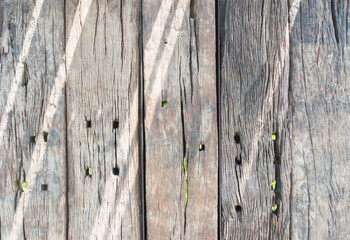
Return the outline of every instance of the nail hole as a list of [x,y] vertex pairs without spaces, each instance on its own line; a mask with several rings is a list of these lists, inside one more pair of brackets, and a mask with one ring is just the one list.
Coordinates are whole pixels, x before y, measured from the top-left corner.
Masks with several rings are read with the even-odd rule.
[[86,175],[87,177],[91,177],[92,175],[92,169],[90,168],[86,168]]
[[42,184],[41,187],[41,191],[47,191],[48,189],[48,185],[46,184]]
[[119,168],[118,167],[114,167],[112,170],[112,171],[115,176],[119,176]]
[[119,121],[118,120],[114,120],[113,123],[113,129],[118,129],[119,127]]
[[205,151],[205,145],[204,144],[200,144],[199,147],[199,151]]
[[35,144],[37,139],[36,138],[35,136],[31,136],[30,138],[30,142],[33,144]]
[[163,40],[164,44],[167,44],[168,43],[167,39],[165,39]]
[[242,161],[241,156],[236,156],[235,161],[236,166],[237,165],[241,165],[242,163]]
[[87,128],[91,128],[91,124],[92,126],[91,121],[92,120],[86,120],[86,126]]
[[237,205],[235,206],[235,210],[237,213],[241,213],[242,209],[241,205]]
[[167,91],[166,90],[162,90],[162,94],[161,99],[162,100],[161,105],[162,108],[167,108]]
[[240,142],[240,137],[238,133],[236,132],[234,136],[234,141],[235,139],[236,144],[240,144],[241,140]]
[[47,142],[48,140],[48,136],[49,136],[48,132],[44,132],[43,134],[44,142]]

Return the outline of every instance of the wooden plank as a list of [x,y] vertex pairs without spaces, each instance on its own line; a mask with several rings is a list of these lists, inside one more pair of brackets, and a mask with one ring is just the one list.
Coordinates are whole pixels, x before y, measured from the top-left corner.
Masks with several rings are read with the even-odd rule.
[[346,23],[349,18],[349,1],[335,1],[303,1],[294,5],[290,12],[296,14],[291,23],[290,42],[290,85],[289,99],[290,105],[290,121],[285,133],[286,138],[291,140],[286,143],[284,154],[289,161],[282,161],[282,168],[286,171],[281,181],[286,183],[284,197],[291,201],[283,209],[284,215],[289,217],[290,229],[290,236],[294,239],[347,239],[350,235],[350,231],[348,227],[350,210],[350,188],[348,181],[350,166],[349,155],[350,133],[350,104],[349,93],[350,79],[349,75],[350,65],[350,53],[349,49],[350,41],[347,37],[350,33]]
[[139,1],[75,0],[66,2],[67,40],[67,98],[69,183],[69,232],[68,239],[139,239],[141,235],[141,199],[138,136],[138,111],[139,51],[138,47],[139,29]]
[[[216,86],[215,67],[215,1],[198,1],[182,0],[176,1],[144,0],[143,7],[144,83],[145,115],[146,181],[146,201],[147,235],[149,239],[217,239],[218,167]],[[199,149],[202,144],[203,151]]]
[[[348,155],[349,135],[344,133],[349,132],[349,41],[346,37],[349,33],[345,23],[349,16],[345,9],[349,9],[349,1],[248,1],[221,1],[221,65],[222,90],[221,94],[222,120],[222,210],[223,239],[346,239],[350,232],[347,228],[349,209],[349,188],[345,181],[349,166]],[[276,191],[270,190],[271,183],[276,179]],[[235,132],[240,136],[240,143],[236,145]],[[277,203],[277,211],[273,215],[271,207]],[[271,140],[272,133],[276,133],[276,141]]]
[[[16,0],[14,1],[1,1],[1,42],[0,109],[1,118],[0,133],[0,239],[62,239],[66,238],[67,217],[66,212],[66,178],[65,103],[65,95],[60,83],[64,73],[64,1],[51,0],[35,1]],[[22,183],[27,185],[22,191]]]
[[282,239],[284,235],[281,220],[282,216],[275,216],[272,212],[272,207],[275,203],[280,204],[280,196],[277,191],[271,191],[270,186],[280,173],[279,168],[274,163],[274,157],[279,154],[271,137],[273,133],[281,126],[281,122],[285,117],[287,104],[286,100],[288,88],[288,51],[287,46],[288,8],[287,1],[220,1],[221,31],[221,77],[222,83],[221,96],[221,151],[222,157],[221,170],[222,182],[221,186],[222,206],[222,239]]

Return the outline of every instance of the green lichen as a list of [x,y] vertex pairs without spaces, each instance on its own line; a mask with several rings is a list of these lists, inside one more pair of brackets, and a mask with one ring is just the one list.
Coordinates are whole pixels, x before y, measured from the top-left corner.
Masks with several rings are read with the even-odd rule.
[[271,185],[272,190],[275,190],[276,188],[276,180],[274,180]]
[[276,134],[272,134],[272,139],[273,141],[277,140],[277,138]]
[[24,182],[21,184],[22,190],[24,192],[28,190],[28,186],[26,182]]
[[185,204],[184,213],[186,213],[188,198],[188,173],[186,163],[186,157],[184,158],[184,162],[185,178],[185,184],[186,188],[185,199]]
[[272,210],[274,213],[277,209],[277,205],[276,203],[273,207],[272,205]]

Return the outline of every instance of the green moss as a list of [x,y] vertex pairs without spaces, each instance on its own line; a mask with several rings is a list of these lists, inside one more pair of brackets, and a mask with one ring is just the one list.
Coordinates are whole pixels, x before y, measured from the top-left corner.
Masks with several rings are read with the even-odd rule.
[[274,181],[273,182],[271,185],[272,190],[275,190],[276,186],[276,180]]
[[276,204],[272,206],[272,210],[274,213],[277,209],[277,204]]
[[28,190],[28,186],[26,182],[24,182],[21,184],[22,190],[24,192]]
[[272,139],[273,141],[277,140],[277,138],[276,134],[272,134]]
[[188,173],[186,165],[186,157],[184,158],[184,162],[185,178],[186,191],[185,198],[185,204],[184,213],[186,213],[188,198]]

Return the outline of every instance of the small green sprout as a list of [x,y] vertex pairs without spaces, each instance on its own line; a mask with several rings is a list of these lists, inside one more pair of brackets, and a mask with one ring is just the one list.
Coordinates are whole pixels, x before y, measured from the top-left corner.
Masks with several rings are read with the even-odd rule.
[[204,151],[205,149],[205,145],[204,144],[200,144],[199,147],[199,151]]
[[24,192],[28,190],[28,186],[26,182],[24,182],[21,184],[22,190]]
[[88,175],[91,176],[92,176],[92,169],[90,168],[88,168]]
[[162,102],[162,106],[163,108],[167,108],[167,102],[163,101],[165,102]]
[[188,198],[188,173],[186,165],[186,157],[184,158],[184,162],[185,178],[186,189],[185,198],[185,202],[184,213],[186,213]]
[[276,186],[276,180],[274,180],[271,185],[271,189],[274,190],[275,190]]
[[276,203],[273,207],[272,205],[272,210],[274,213],[277,209],[277,205]]
[[277,140],[277,138],[276,134],[272,134],[272,139],[273,141]]

